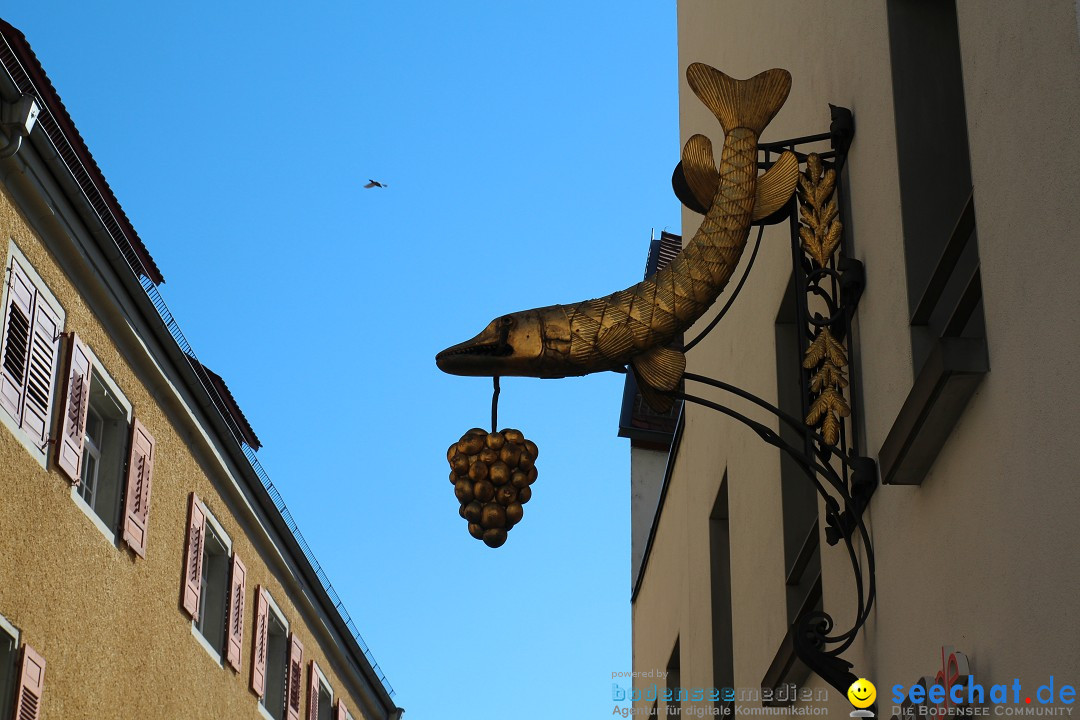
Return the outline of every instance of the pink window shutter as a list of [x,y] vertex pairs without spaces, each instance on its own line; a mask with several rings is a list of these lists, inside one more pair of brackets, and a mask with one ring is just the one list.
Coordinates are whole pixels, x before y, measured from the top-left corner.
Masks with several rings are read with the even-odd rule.
[[295,633],[292,632],[287,681],[287,720],[300,720],[300,714],[302,691],[302,680],[303,646],[297,638]]
[[314,659],[310,663],[309,703],[308,720],[318,720],[319,702],[319,679],[320,673],[317,665]]
[[35,301],[28,356],[28,363],[21,426],[39,448],[44,449],[48,442],[55,376],[59,352],[59,342],[61,327],[59,319],[50,306],[38,294]]
[[336,720],[348,720],[348,712],[345,703],[339,699],[337,704],[336,715]]
[[[155,443],[153,438],[137,418],[132,422],[132,437],[127,474],[123,539],[141,558],[146,556],[148,515],[150,505]],[[200,542],[200,572],[201,570],[201,540]]]
[[30,646],[24,644],[23,649],[16,697],[15,720],[38,720],[41,716],[41,705],[45,665],[44,659]]
[[205,515],[200,506],[197,496],[192,492],[190,500],[188,531],[185,549],[185,564],[184,579],[182,591],[183,597],[182,603],[184,608],[194,620],[198,618],[202,578],[203,548],[205,537]]
[[268,625],[269,617],[269,604],[266,592],[260,584],[257,588],[257,594],[255,607],[256,611],[253,640],[251,688],[260,699],[265,693],[265,685],[267,666]]
[[0,354],[0,404],[16,421],[21,423],[22,410],[25,388],[33,304],[36,292],[29,279],[18,263],[13,260],[10,265],[7,280],[8,294],[4,309],[3,327],[4,333]]
[[72,333],[69,357],[69,365],[65,391],[63,396],[62,421],[62,429],[57,448],[57,465],[73,484],[77,485],[81,480],[83,450],[89,400],[91,374],[93,366],[87,346],[81,342],[76,334]]
[[241,662],[244,620],[244,609],[246,601],[246,568],[236,553],[234,553],[232,566],[228,621],[227,661],[238,673],[241,669]]

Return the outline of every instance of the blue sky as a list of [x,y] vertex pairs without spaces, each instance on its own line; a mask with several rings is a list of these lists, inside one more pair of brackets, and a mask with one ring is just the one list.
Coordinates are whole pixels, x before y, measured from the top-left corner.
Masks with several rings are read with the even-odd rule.
[[[505,312],[606,294],[640,280],[651,228],[679,231],[679,208],[668,183],[678,156],[675,2],[459,2],[185,3],[170,12],[157,3],[39,1],[6,8],[2,16],[26,34],[118,197],[167,279],[162,292],[201,359],[224,377],[265,445],[259,455],[412,718],[609,717],[611,672],[630,669],[629,446],[616,436],[622,376],[610,375],[552,381],[504,378],[499,424],[519,428],[540,448],[534,497],[504,547],[492,551],[468,536],[447,477],[445,449],[467,429],[488,424],[491,380],[443,375],[432,362],[436,351],[476,334],[490,319]],[[390,184],[385,190],[361,189],[369,177]]]

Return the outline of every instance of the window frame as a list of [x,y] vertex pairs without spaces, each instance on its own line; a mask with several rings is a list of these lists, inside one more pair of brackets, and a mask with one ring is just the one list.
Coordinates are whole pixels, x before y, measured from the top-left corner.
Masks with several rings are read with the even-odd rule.
[[[324,688],[329,697],[329,700],[325,707],[329,708],[330,716],[332,720],[335,714],[335,704],[334,706],[335,695],[332,687],[328,679],[316,661],[313,658],[310,662],[311,670],[317,677],[320,696]],[[320,698],[318,707],[320,712],[324,706]],[[310,710],[310,697],[309,699],[309,712]],[[317,716],[314,720],[318,720]]]
[[227,613],[231,586],[230,569],[234,552],[233,541],[220,523],[202,500],[198,499],[199,508],[204,513],[206,536],[203,541],[203,572],[206,579],[206,554],[208,550],[208,535],[212,531],[225,549],[226,569],[223,588],[225,599],[226,616],[223,622],[222,633],[222,647],[220,653],[203,634],[199,624],[206,615],[205,598],[209,583],[204,581],[200,590],[199,607],[199,619],[190,618],[190,626],[192,634],[216,663],[224,668],[226,655],[228,619]]
[[[935,3],[889,0],[885,4],[894,114],[898,181],[913,377],[906,397],[877,453],[882,485],[920,485],[931,474],[935,461],[965,412],[966,406],[989,369],[989,358],[969,130],[972,119],[966,104],[963,54],[960,39],[960,18],[956,0]],[[933,76],[936,82],[929,95],[923,79]],[[926,184],[927,169],[934,170],[934,183]],[[926,116],[925,107],[934,107],[933,116]]]
[[[131,428],[134,417],[133,406],[90,348],[85,346],[93,365],[91,383],[95,376],[99,379],[125,416],[125,428],[121,436],[123,445],[120,451],[120,472],[116,482],[118,490],[115,502],[115,527],[110,529],[94,508],[82,497],[81,484],[70,486],[70,494],[74,502],[108,541],[118,548],[123,524],[123,500],[126,489],[127,471],[126,465],[131,443]],[[84,454],[89,443],[84,440]],[[100,486],[93,491],[98,492]]]
[[[282,689],[282,720],[287,717],[288,710],[287,705],[289,654],[291,643],[291,626],[285,614],[273,598],[269,590],[263,585],[262,590],[263,596],[267,601],[268,612],[267,629],[267,659],[266,678],[264,682],[269,683],[269,623],[271,618],[275,616],[279,623],[285,629],[283,655],[284,664],[283,671],[284,681]],[[267,690],[265,686],[263,694],[256,699],[257,706],[262,716],[268,720],[276,720],[266,707]],[[258,632],[257,626],[254,632]]]
[[[15,693],[19,686],[19,676],[21,632],[2,615],[0,615],[0,631],[10,636],[13,640],[13,663],[10,674],[11,685],[9,691],[13,694],[7,699],[8,703],[4,703],[5,698],[0,695],[0,717],[7,717],[12,711],[12,706],[15,701]],[[4,671],[1,667],[0,672]]]
[[[7,320],[5,311],[10,293],[11,264],[17,261],[21,270],[25,273],[38,297],[46,303],[58,319],[58,326],[63,333],[66,324],[66,313],[62,305],[33,265],[13,240],[9,238],[6,260],[3,266],[2,290],[0,295],[0,344],[2,348]],[[42,447],[33,442],[20,423],[5,410],[0,409],[0,423],[6,427],[42,468],[49,469],[52,443],[47,443]],[[49,389],[49,416],[47,420],[47,434],[51,440],[54,436],[54,417],[57,405],[57,395],[60,389],[62,347],[61,349],[59,337],[55,339],[56,353]],[[33,318],[30,317],[31,329],[33,333]]]

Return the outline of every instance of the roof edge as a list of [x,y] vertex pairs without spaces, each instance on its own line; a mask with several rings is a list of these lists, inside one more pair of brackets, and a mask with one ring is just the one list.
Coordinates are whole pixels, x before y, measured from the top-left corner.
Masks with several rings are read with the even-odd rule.
[[[61,99],[23,33],[0,18],[0,35],[4,42],[0,44],[0,60],[20,91],[34,96],[43,108],[38,121],[91,201],[109,233],[122,248],[126,246],[139,260],[149,279],[156,284],[164,284],[164,276],[123,210],[83,139]],[[114,222],[107,222],[110,216]]]

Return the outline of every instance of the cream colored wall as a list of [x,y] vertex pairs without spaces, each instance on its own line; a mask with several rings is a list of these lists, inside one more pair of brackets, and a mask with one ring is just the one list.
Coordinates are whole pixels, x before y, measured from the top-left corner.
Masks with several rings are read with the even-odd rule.
[[[969,654],[982,683],[1020,678],[1040,685],[1051,674],[1073,676],[1080,665],[1075,607],[1080,581],[1071,569],[1080,546],[1080,492],[1075,477],[1080,464],[1080,392],[1075,351],[1080,345],[1076,275],[1080,187],[1080,144],[1075,137],[1080,108],[1080,51],[1074,0],[1035,3],[959,0],[958,12],[991,369],[921,487],[879,487],[867,516],[877,552],[879,597],[873,617],[847,658],[879,685],[911,682],[934,670],[941,644],[953,644]],[[723,131],[688,88],[683,74],[689,62],[705,62],[741,78],[774,66],[790,69],[794,81],[789,101],[765,132],[765,141],[828,130],[830,102],[853,110],[857,133],[848,160],[852,241],[868,277],[857,318],[868,454],[876,455],[913,383],[885,1],[880,0],[750,1],[679,0],[681,137],[704,132],[719,146]],[[744,426],[693,406],[634,615],[634,669],[664,668],[676,637],[681,636],[683,686],[712,685],[707,518],[725,467],[729,474],[736,685],[752,688],[760,683],[786,629],[778,456]],[[688,358],[688,370],[724,379],[768,399],[776,400],[773,323],[791,269],[786,226],[768,229],[753,274],[727,318]],[[846,628],[855,612],[846,552],[823,544],[824,607]],[[701,217],[684,210],[684,238],[694,232]],[[833,710],[847,712],[847,701],[836,697]],[[749,413],[775,427],[765,415]]]
[[[145,371],[148,363],[132,356],[140,344],[128,328],[106,327],[5,193],[0,191],[0,230],[4,255],[11,237],[65,308],[67,329],[87,342],[157,442],[145,560],[108,542],[71,498],[68,484],[52,464],[44,470],[5,427],[0,433],[0,612],[47,661],[42,712],[45,718],[98,720],[102,718],[260,718],[250,684],[253,613],[256,585],[266,585],[305,645],[305,688],[308,662],[314,657],[332,684],[336,697],[347,690],[338,665],[324,649],[328,633],[304,601],[298,601],[296,582],[280,571],[280,560],[261,538],[265,536],[235,496],[220,489],[231,485],[193,427],[186,425],[163,379]],[[179,607],[189,495],[194,490],[233,539],[233,547],[248,567],[242,668],[239,673],[217,664],[192,635],[190,620]],[[362,717],[358,697],[346,700],[354,717]]]

